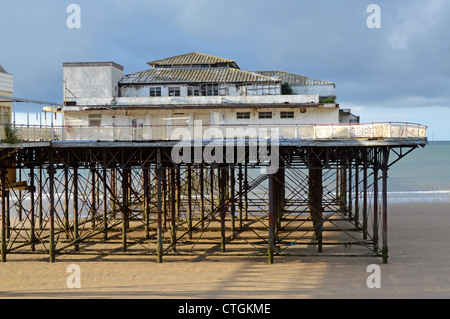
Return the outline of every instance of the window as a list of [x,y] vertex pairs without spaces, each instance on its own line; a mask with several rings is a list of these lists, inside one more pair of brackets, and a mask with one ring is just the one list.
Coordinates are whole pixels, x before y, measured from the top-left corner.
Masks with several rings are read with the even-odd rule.
[[101,124],[101,114],[89,114],[88,116],[89,126],[100,126]]
[[283,111],[280,113],[280,117],[283,118],[294,118],[294,112],[292,111],[287,111],[283,112]]
[[161,87],[151,87],[150,90],[150,96],[153,97],[161,96]]
[[219,94],[218,85],[216,84],[207,84],[201,86],[201,95],[204,96],[218,96]]
[[199,86],[195,86],[193,87],[189,87],[187,88],[187,92],[188,96],[200,96],[200,90]]
[[250,112],[237,112],[236,114],[236,118],[239,119],[250,119]]
[[169,96],[180,96],[180,87],[169,87]]
[[271,119],[272,117],[272,112],[259,112],[259,119]]

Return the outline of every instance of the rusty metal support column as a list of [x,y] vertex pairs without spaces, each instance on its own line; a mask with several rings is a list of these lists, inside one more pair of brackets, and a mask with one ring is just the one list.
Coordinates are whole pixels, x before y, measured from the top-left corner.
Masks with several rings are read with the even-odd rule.
[[54,229],[55,213],[54,189],[54,185],[55,167],[54,167],[52,158],[51,157],[50,162],[50,163],[48,167],[49,185],[50,208],[49,219],[50,230],[49,241],[49,252],[50,262],[54,262],[55,260],[55,233]]
[[7,249],[6,236],[6,192],[7,194],[6,187],[6,178],[7,170],[3,167],[0,172],[1,176],[1,231],[1,260],[2,262],[6,262]]
[[34,171],[34,166],[31,166],[29,175],[30,177],[30,183],[29,187],[30,197],[30,210],[29,214],[30,226],[30,235],[31,251],[35,251],[35,244],[36,240],[35,231],[35,192]]
[[347,214],[347,176],[345,166],[346,165],[342,164],[340,170],[340,193],[341,211],[345,214]]
[[74,249],[75,251],[79,251],[79,245],[77,242],[79,237],[78,220],[79,209],[78,208],[78,167],[74,165],[73,170],[73,211],[74,227],[73,231],[74,233],[73,235],[75,243]]
[[318,252],[322,252],[322,243],[323,215],[322,198],[323,194],[322,179],[322,167],[316,165],[309,168],[309,207],[311,218],[312,219],[316,238],[318,242]]
[[[22,192],[23,191],[19,190],[18,195],[19,201],[19,205],[17,210],[18,218],[19,221],[22,221],[22,217],[23,203]],[[22,168],[19,167],[18,172],[19,173],[18,180],[20,183],[22,180]]]
[[200,194],[200,217],[202,230],[204,227],[204,222],[205,214],[204,216],[205,211],[204,192],[204,169],[203,164],[200,164],[199,168],[199,172]]
[[383,221],[382,228],[382,249],[383,263],[388,263],[388,255],[387,232],[387,189],[388,169],[388,165],[389,149],[385,148],[383,150],[383,157],[382,180],[382,223]]
[[66,235],[66,239],[69,239],[69,203],[70,199],[69,194],[69,186],[68,188],[69,182],[69,175],[68,166],[64,167],[64,228]]
[[94,164],[91,164],[90,172],[91,174],[91,206],[90,210],[91,226],[93,230],[95,228],[96,202],[96,185],[95,172],[96,170]]
[[107,177],[106,160],[103,164],[103,214],[103,220],[104,236],[104,240],[107,240],[108,236],[108,207],[107,202],[108,204],[107,187]]
[[268,218],[269,218],[268,241],[268,263],[271,264],[273,263],[275,246],[275,231],[277,203],[275,192],[275,179],[274,174],[268,174],[269,206],[269,214]]
[[368,192],[367,194],[368,188],[368,169],[367,154],[367,150],[364,150],[363,163],[363,212],[362,210],[363,218],[363,239],[367,241],[368,233]]
[[221,252],[225,252],[226,248],[225,246],[226,242],[225,237],[225,216],[226,212],[225,201],[226,188],[227,178],[227,168],[225,167],[219,167],[218,169],[219,197],[219,204],[220,222],[221,244]]
[[122,221],[123,219],[122,226],[122,251],[125,252],[127,251],[127,234],[128,222],[129,206],[128,208],[129,203],[128,198],[129,188],[128,181],[129,183],[130,168],[127,167],[123,167],[122,170]]
[[117,187],[117,173],[115,168],[114,168],[112,169],[111,170],[111,186],[110,184],[111,193],[112,193],[110,197],[111,212],[111,216],[114,218],[116,218],[116,209]]
[[230,177],[230,193],[229,191],[230,207],[231,227],[231,237],[234,239],[236,237],[235,232],[235,167],[234,165],[230,165],[229,173]]
[[176,191],[177,189],[176,196],[176,210],[177,214],[176,215],[178,219],[181,217],[181,170],[179,166],[176,166],[175,172],[176,170]]
[[335,199],[336,203],[339,203],[340,197],[340,170],[338,166],[336,169],[336,175],[335,173],[336,179],[336,184]]
[[8,239],[10,238],[11,234],[11,229],[10,210],[10,191],[8,190],[6,190],[6,235]]
[[281,161],[277,173],[276,172],[277,193],[279,197],[277,211],[277,213],[276,234],[278,234],[278,230],[279,230],[281,226],[281,222],[283,215],[283,210],[285,206],[286,197],[285,190],[286,189],[285,184],[285,167],[284,162]]
[[360,208],[359,199],[359,170],[358,161],[356,161],[355,166],[355,213],[354,217],[355,219],[355,227],[359,227],[359,212]]
[[127,196],[127,210],[126,208],[127,214],[125,224],[127,230],[129,229],[129,225],[131,217],[132,197],[134,192],[133,187],[133,182],[132,178],[133,172],[131,168],[131,166],[127,171],[127,188],[126,192]]
[[162,173],[162,181],[163,201],[163,227],[165,230],[167,226],[167,222],[168,216],[167,217],[168,212],[168,208],[167,210],[168,205],[167,204],[169,196],[168,195],[168,189],[167,185],[168,171],[167,167],[164,166]]
[[192,168],[191,164],[188,164],[186,168],[187,179],[186,184],[187,182],[187,202],[188,200],[187,206],[188,214],[188,218],[187,222],[188,222],[187,226],[188,230],[188,238],[192,240],[192,217],[193,219],[192,212]]
[[245,221],[248,221],[248,190],[249,192],[248,185],[248,170],[247,163],[245,163],[244,166],[244,207],[245,217]]
[[210,170],[210,216],[211,214],[210,218],[215,218],[214,214],[213,216],[214,206],[214,169],[211,165]]
[[42,229],[43,225],[43,195],[42,197],[43,189],[43,177],[42,173],[43,169],[42,166],[39,166],[39,179],[38,198],[38,213],[39,225],[39,229]]
[[162,210],[162,173],[166,170],[162,167],[161,160],[161,152],[159,148],[157,151],[156,181],[157,185],[157,262],[162,264],[163,246],[163,242],[162,215],[163,211]]
[[239,193],[238,200],[239,220],[239,230],[242,230],[243,210],[243,174],[242,165],[240,162],[238,165],[238,175]]
[[143,209],[145,228],[145,237],[147,240],[150,236],[150,230],[149,226],[150,222],[150,202],[149,195],[150,197],[149,190],[149,167],[145,165],[142,169],[143,185]]
[[378,191],[379,193],[378,184],[378,163],[376,163],[373,169],[373,223],[373,238],[374,250],[375,252],[379,251],[379,225],[378,216],[379,212],[378,203]]
[[171,230],[170,228],[171,236],[171,244],[175,253],[176,249],[176,185],[175,181],[176,169],[174,166],[171,170],[170,175],[170,181],[171,203]]
[[352,163],[351,159],[349,159],[348,164],[348,199],[347,203],[348,203],[347,207],[349,215],[349,218],[352,219],[353,217],[353,204],[352,191],[353,185],[352,180],[353,176],[352,169]]

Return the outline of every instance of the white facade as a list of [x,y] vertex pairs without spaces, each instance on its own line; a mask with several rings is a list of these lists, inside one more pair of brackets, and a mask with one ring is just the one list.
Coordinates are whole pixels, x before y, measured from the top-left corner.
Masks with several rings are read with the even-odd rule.
[[[14,82],[14,78],[12,74],[8,74],[0,65],[0,95],[8,96],[12,96],[13,94]],[[12,102],[0,102],[0,123],[11,123],[12,111]]]
[[123,73],[123,67],[113,62],[90,62],[86,63],[82,62],[76,62],[74,63],[63,63],[63,70],[64,96],[64,102],[73,101],[79,98],[94,98],[98,97],[109,98],[113,98],[119,95],[119,90],[118,83],[122,77]]
[[[169,139],[174,129],[178,127],[192,127],[201,123],[206,129],[215,126],[223,129],[227,127],[276,127],[284,129],[281,135],[291,139],[297,136],[296,126],[314,124],[339,124],[339,106],[335,103],[322,105],[319,100],[320,92],[316,92],[285,95],[281,95],[281,80],[273,77],[240,70],[234,62],[215,57],[194,53],[182,56],[155,61],[153,69],[123,76],[123,67],[113,62],[63,63],[64,91],[64,120],[75,140],[79,135],[90,131],[92,138],[114,139],[110,134],[128,134],[130,139]],[[193,63],[207,63],[195,66]],[[161,66],[161,61],[168,65]],[[200,58],[204,62],[196,62]]]
[[13,89],[14,85],[13,75],[11,74],[4,73],[0,72],[0,92],[4,92],[13,93]]
[[[296,138],[296,127],[313,123],[322,124],[339,123],[339,108],[332,104],[326,107],[276,108],[243,108],[185,109],[181,108],[175,109],[154,109],[150,112],[146,109],[116,109],[112,110],[88,109],[81,111],[69,111],[65,113],[65,124],[69,129],[69,134],[73,134],[73,140],[92,136],[88,139],[113,139],[111,132],[128,135],[126,139],[153,139],[157,140],[174,138],[174,130],[178,128],[193,129],[198,126],[202,127],[201,138],[210,139],[212,135],[217,136],[226,135],[225,130],[251,127],[257,130],[276,128],[280,130],[280,138]],[[264,114],[267,118],[260,118],[260,113]],[[88,125],[94,121],[96,125]],[[221,133],[217,133],[217,128]],[[121,134],[120,138],[125,138]],[[71,135],[66,138],[71,139]]]

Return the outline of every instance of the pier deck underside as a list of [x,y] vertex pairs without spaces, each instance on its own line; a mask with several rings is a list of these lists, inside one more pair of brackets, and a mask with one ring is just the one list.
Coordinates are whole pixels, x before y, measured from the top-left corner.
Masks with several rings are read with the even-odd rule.
[[174,162],[174,143],[159,141],[149,143],[117,142],[85,142],[31,143],[13,146],[4,144],[0,152],[1,246],[1,259],[6,262],[8,254],[46,254],[52,262],[60,254],[84,254],[105,255],[124,254],[148,256],[150,260],[162,262],[165,256],[193,256],[202,260],[214,255],[226,257],[239,256],[265,256],[271,264],[277,256],[373,256],[388,260],[387,230],[387,174],[390,167],[417,147],[426,145],[426,140],[407,140],[344,142],[346,141],[282,142],[254,152],[247,144],[242,148],[233,145],[232,157],[228,148],[218,155],[218,147],[210,157],[215,161],[199,160],[195,154],[205,155],[205,145],[196,152],[195,146],[188,158],[183,151],[184,162]]

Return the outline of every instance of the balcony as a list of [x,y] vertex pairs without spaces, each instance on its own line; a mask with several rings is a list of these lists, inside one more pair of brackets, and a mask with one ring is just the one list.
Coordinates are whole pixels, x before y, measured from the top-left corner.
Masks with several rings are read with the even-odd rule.
[[[196,126],[191,124],[181,125],[99,126],[50,126],[18,124],[12,127],[17,141],[23,143],[66,141],[74,142],[79,141],[167,141],[190,140],[239,139],[262,139],[328,141],[383,140],[391,139],[410,140],[421,140],[426,139],[426,126],[414,123],[388,122],[378,123],[326,124],[300,124],[296,125],[288,124],[263,124],[242,126],[229,124]],[[0,125],[0,139],[2,144],[10,144],[5,129],[5,125]]]

